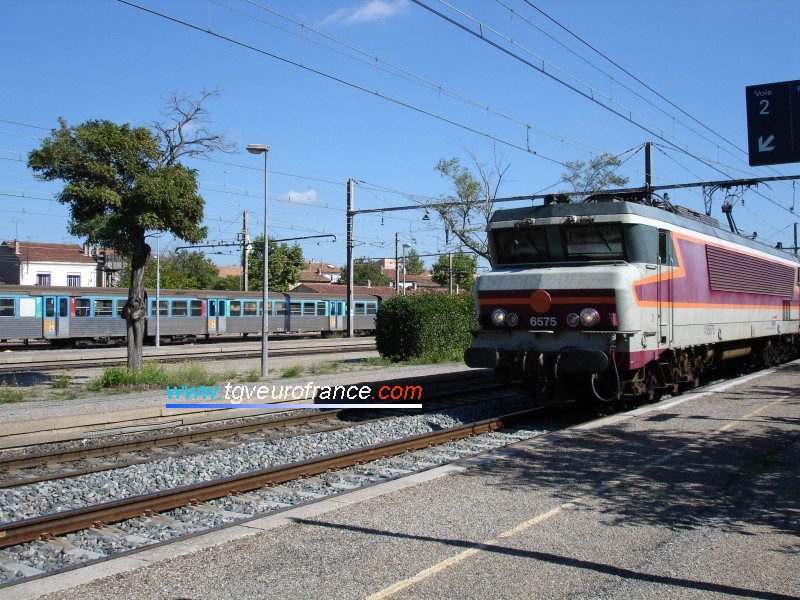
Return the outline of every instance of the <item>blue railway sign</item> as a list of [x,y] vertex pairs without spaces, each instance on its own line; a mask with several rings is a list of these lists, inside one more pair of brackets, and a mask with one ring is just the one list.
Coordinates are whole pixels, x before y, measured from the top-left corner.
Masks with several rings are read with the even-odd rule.
[[800,80],[751,86],[746,86],[746,100],[748,131],[749,165],[756,166],[800,162]]

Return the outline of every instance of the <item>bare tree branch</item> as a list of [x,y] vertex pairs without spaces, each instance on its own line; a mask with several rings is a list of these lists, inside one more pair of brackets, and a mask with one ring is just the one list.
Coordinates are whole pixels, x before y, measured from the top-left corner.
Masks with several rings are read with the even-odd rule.
[[210,121],[210,113],[204,105],[208,100],[212,100],[221,96],[222,90],[218,88],[208,90],[203,88],[196,99],[173,91],[166,100],[166,107],[162,114],[168,121],[155,123],[151,126],[162,135],[164,144],[163,153],[164,157],[162,166],[173,166],[180,158],[200,156],[215,152],[232,153],[236,151],[236,143],[226,138],[224,134],[210,131],[203,125]]

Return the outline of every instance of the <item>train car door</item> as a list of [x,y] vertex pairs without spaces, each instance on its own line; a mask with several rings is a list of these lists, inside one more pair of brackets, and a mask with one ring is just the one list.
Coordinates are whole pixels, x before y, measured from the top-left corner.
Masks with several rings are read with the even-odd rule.
[[69,338],[70,298],[67,296],[45,296],[43,300],[44,301],[43,314],[43,337],[47,339],[62,338]]
[[340,331],[345,328],[344,303],[343,301],[329,301],[329,329],[332,331]]
[[226,300],[220,299],[209,299],[208,302],[207,320],[208,324],[208,334],[217,334],[226,333]]
[[658,326],[659,324],[658,339],[659,345],[670,345],[674,339],[673,273],[674,266],[673,250],[669,231],[659,229],[658,283],[657,298]]

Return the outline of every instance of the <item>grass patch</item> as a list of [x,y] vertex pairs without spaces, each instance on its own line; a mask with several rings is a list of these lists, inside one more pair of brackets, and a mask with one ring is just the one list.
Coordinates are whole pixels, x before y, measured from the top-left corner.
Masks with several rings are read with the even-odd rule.
[[0,384],[0,404],[13,403],[18,403],[26,401],[26,395],[24,390],[16,387],[9,386],[6,384]]
[[65,389],[69,387],[70,383],[70,379],[69,375],[65,373],[62,373],[51,379],[51,387],[54,389]]
[[282,370],[281,374],[281,378],[295,378],[299,376],[303,373],[303,367],[299,363],[294,365],[286,368]]
[[342,367],[342,363],[339,361],[325,361],[327,362],[313,364],[308,370],[308,373],[315,375],[321,375],[334,373],[339,371]]
[[161,387],[213,385],[217,378],[209,374],[203,366],[195,363],[188,363],[168,372],[163,365],[151,362],[145,362],[141,371],[134,373],[129,372],[126,367],[113,367],[105,369],[102,375],[88,383],[86,388],[91,391],[138,389],[156,389]]
[[256,370],[252,370],[242,374],[232,378],[244,383],[253,383],[257,382],[261,380],[261,375],[260,371]]

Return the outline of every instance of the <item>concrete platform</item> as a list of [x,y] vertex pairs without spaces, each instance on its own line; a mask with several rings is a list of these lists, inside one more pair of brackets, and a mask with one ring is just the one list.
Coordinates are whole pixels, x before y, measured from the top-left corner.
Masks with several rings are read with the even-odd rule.
[[492,455],[297,508],[194,539],[157,548],[89,568],[2,590],[1,597],[78,599],[199,598],[549,598],[797,598],[800,585],[800,362],[669,400],[497,452]]

